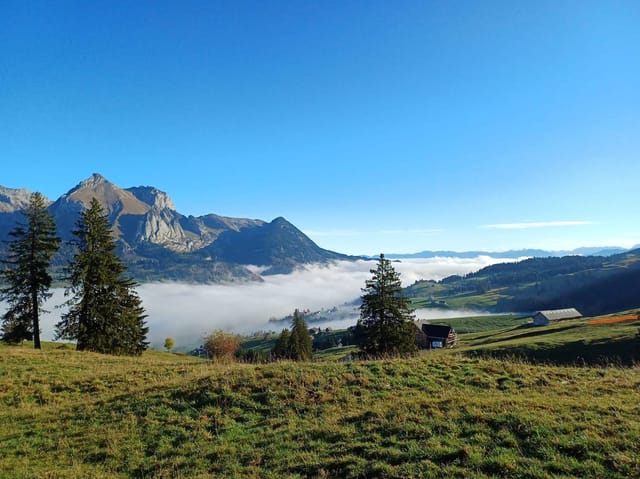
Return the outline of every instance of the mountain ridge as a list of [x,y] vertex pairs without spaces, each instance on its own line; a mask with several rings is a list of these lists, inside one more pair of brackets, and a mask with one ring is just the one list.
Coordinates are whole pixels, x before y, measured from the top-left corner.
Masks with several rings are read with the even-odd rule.
[[[104,208],[111,222],[118,249],[133,276],[140,281],[184,280],[198,282],[212,282],[262,279],[246,266],[251,265],[266,267],[263,274],[286,273],[306,263],[358,259],[321,248],[283,217],[278,217],[270,222],[256,219],[227,217],[212,213],[201,216],[187,216],[177,211],[169,195],[153,186],[119,187],[98,173],[94,173],[49,204],[49,210],[57,224],[59,234],[64,241],[62,249],[54,260],[54,265],[62,266],[73,254],[68,243],[73,237],[72,233],[80,214],[89,204],[92,198],[96,198]],[[31,192],[25,189],[20,190],[0,187],[0,239],[6,238],[20,216],[20,210],[26,206]]]

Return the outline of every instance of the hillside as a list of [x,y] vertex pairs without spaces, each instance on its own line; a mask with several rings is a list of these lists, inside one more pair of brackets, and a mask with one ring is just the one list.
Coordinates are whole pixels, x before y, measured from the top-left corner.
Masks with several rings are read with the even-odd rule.
[[418,281],[405,290],[416,306],[429,307],[443,300],[449,307],[478,309],[498,312],[525,311],[574,307],[586,315],[594,315],[640,307],[640,250],[636,250],[607,257],[595,256],[570,256],[558,258],[534,258],[514,263],[506,263],[493,265],[462,277],[452,276],[439,281]]
[[458,333],[457,352],[473,357],[509,358],[547,364],[589,365],[629,365],[640,364],[640,310],[636,309],[615,314],[555,322],[545,326],[534,326],[531,317],[510,315],[483,316],[437,320],[433,323],[451,325]]
[[[545,326],[534,326],[532,317],[525,315],[501,314],[427,320],[432,324],[448,325],[456,330],[458,338],[454,352],[473,357],[486,357],[524,360],[537,363],[564,365],[629,365],[640,364],[640,308],[613,314],[555,322]],[[325,330],[313,335],[313,348],[319,359],[328,355],[342,360],[357,349],[348,329]],[[276,342],[274,337],[254,336],[243,342],[243,349],[251,349],[264,352],[271,350]],[[346,347],[336,347],[339,339]]]
[[[49,209],[56,222],[59,234],[65,241],[59,253],[54,259],[54,266],[60,269],[67,263],[73,252],[68,242],[80,214],[95,197],[108,214],[117,241],[119,253],[136,279],[143,281],[159,281],[168,280],[198,282],[202,283],[241,280],[260,280],[259,276],[245,266],[252,265],[263,266],[267,273],[291,272],[297,265],[354,258],[321,248],[285,219],[280,217],[270,222],[256,219],[226,217],[212,214],[196,217],[179,213],[170,197],[164,192],[150,186],[144,186],[122,189],[98,174],[94,174],[51,203]],[[29,191],[0,187],[0,240],[7,240],[9,232],[21,218],[20,211],[28,203]]]
[[401,478],[424,477],[533,477],[596,477],[623,478],[639,476],[640,423],[637,410],[638,369],[541,366],[490,359],[466,358],[451,352],[427,353],[413,359],[364,362],[250,365],[217,365],[182,356],[150,352],[137,359],[104,356],[61,349],[38,351],[0,345],[0,410],[1,478],[65,477],[119,478],[236,477],[378,477]]

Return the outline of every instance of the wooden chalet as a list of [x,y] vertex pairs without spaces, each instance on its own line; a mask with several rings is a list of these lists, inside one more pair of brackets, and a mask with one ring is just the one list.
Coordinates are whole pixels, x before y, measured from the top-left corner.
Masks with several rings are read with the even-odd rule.
[[453,348],[457,343],[457,334],[451,326],[446,325],[432,324],[424,322],[415,322],[416,332],[416,343],[420,349]]

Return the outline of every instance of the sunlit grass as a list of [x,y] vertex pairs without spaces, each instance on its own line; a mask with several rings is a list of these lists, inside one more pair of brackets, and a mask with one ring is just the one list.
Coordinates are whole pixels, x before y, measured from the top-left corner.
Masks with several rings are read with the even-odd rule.
[[0,478],[55,477],[183,477],[639,477],[640,463],[636,452],[640,449],[640,370],[636,368],[601,368],[535,365],[519,361],[471,358],[449,351],[428,352],[412,359],[343,363],[326,361],[302,364],[287,362],[263,365],[217,365],[201,360],[158,352],[144,354],[141,358],[114,357],[54,348],[42,351],[0,346]]
[[[472,354],[488,355],[496,357],[510,357],[517,356],[531,361],[567,364],[632,365],[640,362],[640,338],[637,333],[640,329],[640,320],[610,323],[593,322],[593,317],[575,320],[561,321],[544,326],[535,326],[529,322],[518,326],[460,335],[459,350]],[[596,321],[605,320],[610,316],[599,316]]]

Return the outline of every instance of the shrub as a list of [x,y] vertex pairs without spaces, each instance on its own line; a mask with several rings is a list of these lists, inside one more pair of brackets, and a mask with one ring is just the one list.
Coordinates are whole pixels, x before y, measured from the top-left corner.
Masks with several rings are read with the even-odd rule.
[[239,348],[240,342],[238,337],[234,335],[220,330],[218,330],[205,337],[204,348],[209,358],[219,361],[229,362],[235,360],[235,355]]

